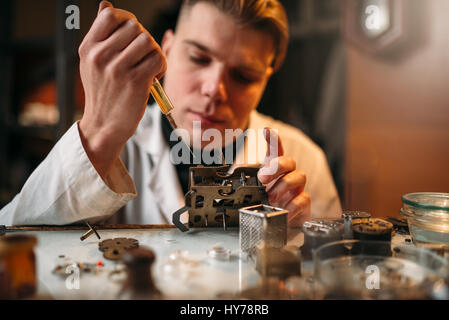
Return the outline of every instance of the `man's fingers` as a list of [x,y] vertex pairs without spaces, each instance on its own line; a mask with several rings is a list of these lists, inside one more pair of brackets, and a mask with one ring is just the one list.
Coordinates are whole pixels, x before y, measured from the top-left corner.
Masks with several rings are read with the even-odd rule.
[[292,190],[296,190],[298,193],[303,191],[306,183],[306,174],[299,170],[295,170],[285,175],[275,183],[273,187],[269,190],[270,198],[275,202],[279,200],[287,193]]
[[267,142],[267,150],[266,157],[264,163],[268,163],[270,161],[275,158],[283,155],[284,153],[283,147],[279,136],[276,130],[267,127],[265,128],[264,129],[264,135]]
[[296,169],[296,163],[291,157],[283,156],[284,152],[280,138],[277,132],[269,128],[265,128],[264,132],[267,143],[267,152],[263,167],[259,170],[258,175],[259,180],[265,185],[268,193],[270,202],[273,205],[285,208],[288,212],[288,222],[290,226],[300,226],[307,220],[311,218],[311,200],[309,195],[304,192],[306,181],[306,176],[304,172]]
[[136,21],[131,19],[127,21],[123,24],[106,40],[100,44],[105,47],[103,51],[104,60],[109,61],[113,57],[120,53],[123,50],[140,34],[146,30]]
[[299,226],[303,224],[303,223],[311,218],[311,199],[309,194],[302,192],[291,201],[285,208],[285,209],[289,211],[288,216],[288,221],[289,225]]
[[[138,63],[136,67],[136,72],[139,76],[137,77],[142,79],[142,81],[151,80],[148,84],[148,89],[153,83],[155,77],[159,78],[165,73],[166,69],[166,62],[165,58],[162,53],[157,50],[153,50]],[[154,73],[152,78],[149,78],[150,71]]]
[[283,194],[281,198],[276,201],[275,202],[270,193],[268,193],[269,197],[270,204],[276,207],[285,208],[290,201],[297,196],[298,196],[301,191],[300,189],[295,189],[297,190],[290,190],[284,194]]
[[281,175],[296,169],[296,162],[290,157],[285,156],[281,156],[273,159],[258,171],[258,177],[262,184],[268,184],[274,180],[279,178]]
[[105,40],[112,35],[114,31],[118,29],[120,25],[121,25],[128,20],[133,20],[137,21],[136,17],[131,13],[125,10],[109,7],[105,7],[99,14],[95,20],[91,28],[86,36],[88,42],[93,43],[100,42]]
[[162,52],[158,45],[151,36],[147,32],[143,32],[136,37],[127,47],[126,49],[121,52],[118,58],[118,63],[122,65],[122,67],[129,68],[133,67],[143,60],[151,51],[156,51],[162,54]]
[[99,10],[98,8],[97,17],[99,13],[104,9],[108,7],[114,8],[113,7],[113,6],[110,2],[106,1],[101,1],[99,5]]

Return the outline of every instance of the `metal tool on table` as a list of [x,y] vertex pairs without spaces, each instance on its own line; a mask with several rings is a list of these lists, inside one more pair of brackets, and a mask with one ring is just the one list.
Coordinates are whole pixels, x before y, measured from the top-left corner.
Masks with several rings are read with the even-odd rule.
[[95,228],[90,225],[88,221],[85,221],[87,225],[89,228],[89,230],[79,238],[81,239],[79,240],[83,241],[92,234],[95,233],[95,234],[99,240],[101,239],[100,235],[98,233],[95,229]]
[[[70,230],[81,230],[86,228],[79,226],[10,226],[0,225],[0,236],[4,235],[8,232],[13,232],[36,231],[49,231]],[[80,237],[80,240],[83,241],[91,235],[95,234],[100,241],[101,238],[95,228],[87,221],[85,221],[86,225],[90,229]]]

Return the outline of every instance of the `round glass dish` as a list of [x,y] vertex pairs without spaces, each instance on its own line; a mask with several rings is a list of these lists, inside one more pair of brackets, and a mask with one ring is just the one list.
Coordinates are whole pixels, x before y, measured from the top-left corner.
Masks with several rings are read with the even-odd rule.
[[449,193],[442,193],[420,192],[406,194],[402,196],[402,201],[403,205],[400,211],[401,215],[407,218],[410,233],[415,244],[418,245],[424,245],[431,243],[440,244],[444,246],[449,245]]
[[342,240],[323,245],[314,251],[314,281],[320,284],[325,289],[324,299],[331,299],[449,299],[447,282],[449,279],[449,262],[432,251],[411,245],[395,245],[390,242],[355,240]]

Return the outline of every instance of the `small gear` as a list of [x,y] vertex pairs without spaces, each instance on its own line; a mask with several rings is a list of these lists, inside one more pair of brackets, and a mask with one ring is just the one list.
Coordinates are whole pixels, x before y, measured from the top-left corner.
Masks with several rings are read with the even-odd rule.
[[121,259],[122,255],[125,251],[130,249],[139,247],[139,243],[138,240],[131,238],[114,238],[112,239],[108,239],[103,241],[99,243],[99,250],[103,252],[104,258],[111,260],[117,260]]
[[104,251],[104,255],[103,253],[104,258],[111,260],[119,260],[124,252],[127,250],[121,247],[111,247]]

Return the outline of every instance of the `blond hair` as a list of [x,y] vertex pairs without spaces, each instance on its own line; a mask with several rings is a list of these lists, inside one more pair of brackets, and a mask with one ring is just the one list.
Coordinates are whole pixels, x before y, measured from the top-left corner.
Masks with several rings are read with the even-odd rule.
[[276,0],[184,0],[181,8],[180,17],[196,4],[200,2],[207,2],[213,4],[221,11],[231,16],[239,25],[251,27],[258,30],[270,33],[275,41],[275,55],[272,66],[275,71],[279,70],[285,58],[288,45],[289,34],[287,16],[284,8],[280,2]]

